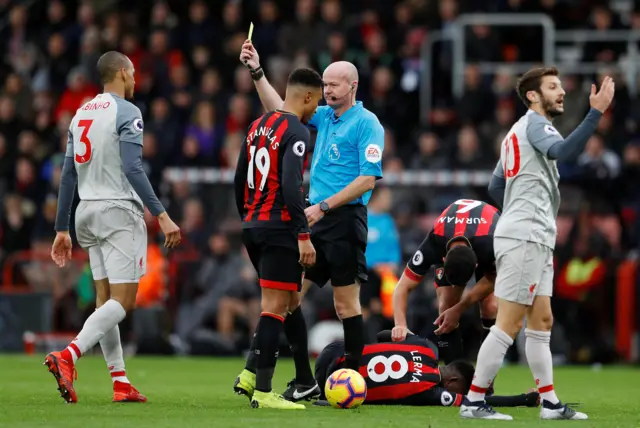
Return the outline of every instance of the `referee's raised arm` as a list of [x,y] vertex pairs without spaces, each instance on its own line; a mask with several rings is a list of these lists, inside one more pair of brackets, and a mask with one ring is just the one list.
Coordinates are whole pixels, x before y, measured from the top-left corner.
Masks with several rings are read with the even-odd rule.
[[259,56],[251,41],[247,40],[243,44],[240,56],[240,60],[250,71],[260,99],[262,104],[266,111],[273,111],[282,108],[284,102],[274,88],[270,85],[260,64],[259,60]]

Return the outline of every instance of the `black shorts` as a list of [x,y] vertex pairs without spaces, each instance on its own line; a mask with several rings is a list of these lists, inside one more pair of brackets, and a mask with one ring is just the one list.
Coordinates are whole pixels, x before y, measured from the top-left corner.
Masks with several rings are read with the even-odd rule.
[[367,208],[362,205],[346,205],[332,211],[312,227],[311,239],[316,251],[316,264],[306,272],[305,277],[321,287],[330,280],[332,285],[337,287],[351,285],[358,280],[362,283],[367,281],[366,260],[365,255],[368,231],[367,224]]
[[288,229],[262,228],[250,228],[242,230],[242,240],[247,250],[250,259],[258,274],[260,286],[266,288],[277,289],[287,291],[301,291],[303,268],[299,262],[299,254],[297,238],[294,232]]

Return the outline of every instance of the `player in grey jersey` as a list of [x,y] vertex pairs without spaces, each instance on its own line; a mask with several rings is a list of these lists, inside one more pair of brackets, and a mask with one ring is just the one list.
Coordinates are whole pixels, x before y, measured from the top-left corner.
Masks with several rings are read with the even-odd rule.
[[542,401],[540,419],[587,419],[587,415],[576,411],[561,403],[554,390],[552,360],[549,344],[552,324],[551,298],[553,286],[553,250],[556,238],[556,217],[560,203],[559,178],[556,161],[577,157],[597,127],[600,118],[612,101],[615,89],[613,80],[609,77],[604,78],[599,91],[592,85],[590,97],[591,109],[581,124],[564,140],[550,121],[564,112],[564,93],[556,68],[535,68],[523,75],[517,85],[517,92],[529,110],[511,129],[502,144],[500,160],[494,172],[489,188],[490,194],[503,210],[494,234],[494,246],[497,274],[494,293],[498,300],[498,309],[496,322],[480,348],[475,375],[468,394],[460,408],[460,415],[465,418],[495,419],[512,420],[511,416],[499,414],[486,404],[485,393],[498,372],[507,350],[522,327],[525,315],[527,320],[526,337],[526,356]]
[[76,360],[99,342],[113,381],[113,402],[145,402],[146,398],[131,385],[126,375],[118,325],[135,305],[139,278],[146,272],[147,234],[143,216],[144,205],[156,217],[166,238],[165,245],[169,249],[180,243],[180,230],[170,218],[156,196],[142,167],[143,122],[140,110],[125,99],[132,99],[135,85],[133,64],[125,55],[113,51],[103,54],[97,65],[105,91],[78,109],[70,124],[67,148],[59,191],[58,210],[55,227],[57,232],[51,254],[53,260],[61,267],[71,258],[72,243],[69,234],[70,213],[77,182],[80,202],[76,212],[75,230],[79,243],[88,253],[96,290],[96,310],[86,321],[82,330],[64,351],[47,354],[45,364],[56,379],[61,396],[68,402],[74,403],[78,400],[73,385]]

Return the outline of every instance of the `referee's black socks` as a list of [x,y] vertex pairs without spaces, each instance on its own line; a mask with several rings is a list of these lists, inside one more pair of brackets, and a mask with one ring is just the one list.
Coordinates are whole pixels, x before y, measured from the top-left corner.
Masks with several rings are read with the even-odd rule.
[[310,385],[315,384],[315,380],[311,370],[308,349],[308,333],[306,323],[300,305],[294,311],[288,314],[284,322],[284,329],[286,337],[290,346],[295,365],[296,373],[296,381],[303,385]]
[[255,349],[254,353],[257,357],[256,372],[256,391],[269,392],[272,390],[272,378],[274,373],[278,355],[279,340],[283,327],[284,318],[278,315],[264,312],[261,315],[257,330],[255,341]]
[[344,338],[345,346],[345,356],[346,368],[359,371],[361,359],[365,342],[365,334],[363,318],[361,314],[353,317],[343,319]]

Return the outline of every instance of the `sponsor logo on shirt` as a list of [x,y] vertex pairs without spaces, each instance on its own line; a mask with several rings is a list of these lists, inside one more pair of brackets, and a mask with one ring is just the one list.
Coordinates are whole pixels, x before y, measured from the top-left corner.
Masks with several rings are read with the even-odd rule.
[[368,162],[372,163],[376,163],[381,161],[382,157],[382,152],[379,146],[378,146],[374,144],[370,144],[366,147],[365,152],[365,158]]

